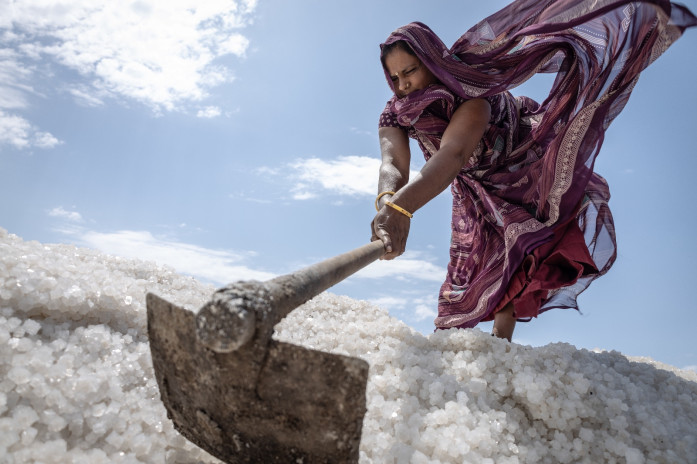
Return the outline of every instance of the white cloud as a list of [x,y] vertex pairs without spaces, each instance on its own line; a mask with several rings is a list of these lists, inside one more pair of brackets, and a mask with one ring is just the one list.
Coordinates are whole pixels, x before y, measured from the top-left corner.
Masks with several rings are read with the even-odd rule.
[[40,148],[52,148],[64,142],[59,140],[51,134],[47,132],[35,132],[33,139],[33,145],[34,145]]
[[23,148],[28,146],[30,137],[31,124],[23,118],[13,115],[6,114],[0,110],[0,143],[13,145],[17,148]]
[[318,196],[317,193],[307,190],[305,185],[299,184],[294,188],[293,199],[298,200],[307,200],[312,199]]
[[65,210],[62,206],[58,206],[49,211],[48,215],[52,217],[56,217],[66,219],[70,221],[77,222],[82,222],[82,217],[80,213],[75,211],[69,211]]
[[[34,90],[31,87],[23,83],[31,74],[31,70],[21,64],[18,60],[18,53],[8,48],[0,48],[0,108],[5,109],[18,109],[26,107],[27,104],[25,94]],[[2,39],[0,39],[0,44],[2,43]]]
[[398,308],[402,307],[407,304],[407,299],[402,297],[388,296],[386,297],[371,298],[369,301],[373,304],[379,307],[389,309]]
[[370,131],[369,131],[357,128],[358,127],[353,127],[349,127],[349,130],[353,133],[359,135],[371,136],[374,134]]
[[[301,192],[311,192],[315,190],[329,190],[342,195],[375,195],[377,187],[378,173],[380,162],[377,158],[358,156],[345,156],[332,160],[324,160],[317,158],[303,159],[291,164],[290,167],[295,170],[298,181],[294,190]],[[295,199],[304,199],[312,197],[306,193],[304,197]]]
[[63,142],[47,132],[41,132],[28,121],[20,116],[5,113],[0,108],[0,146],[5,145],[10,145],[20,149],[25,149],[33,147],[44,148],[51,148]]
[[420,322],[429,319],[435,319],[437,315],[436,305],[418,304],[414,310],[414,315],[416,320]]
[[[17,88],[0,84],[0,109],[17,109],[26,107],[26,103],[25,92]],[[2,75],[3,74],[0,70],[0,82],[10,82],[7,78]]]
[[383,278],[410,279],[438,282],[443,280],[446,275],[446,269],[438,266],[429,261],[420,258],[421,254],[413,251],[407,251],[401,256],[393,260],[379,260],[371,264],[355,274],[355,277],[372,279]]
[[[355,274],[351,278],[364,278],[373,280],[384,279],[388,282],[401,281],[413,281],[430,282],[438,284],[442,283],[446,275],[446,269],[436,265],[426,259],[422,259],[422,253],[414,251],[408,251],[402,256],[390,261],[376,261]],[[434,294],[422,295],[407,294],[403,296],[392,295],[370,298],[371,303],[387,309],[393,314],[403,319],[416,323],[434,319],[437,315],[437,301]],[[423,283],[413,288],[424,288]]]
[[[376,196],[379,169],[381,162],[377,157],[355,156],[342,156],[332,160],[325,160],[317,158],[302,159],[289,164],[292,173],[290,177],[294,183],[291,188],[294,200],[306,200],[330,193],[338,195],[359,196]],[[411,170],[410,178],[414,177],[418,171]],[[277,174],[275,171],[268,169],[268,174]],[[284,175],[288,170],[284,170]]]
[[[18,90],[32,79],[43,79],[44,70],[57,63],[77,73],[89,81],[90,85],[70,83],[71,93],[84,103],[98,104],[107,96],[136,100],[158,111],[180,109],[182,104],[204,100],[211,88],[233,79],[231,71],[215,61],[226,55],[244,56],[249,42],[239,31],[250,23],[256,0],[221,0],[201,2],[197,0],[138,0],[126,3],[106,0],[82,0],[64,1],[24,0],[4,9],[0,18],[0,57],[6,63],[0,66],[0,77],[10,76],[0,89],[0,100],[5,108],[25,106],[25,102]],[[31,67],[42,67],[42,73]]]
[[78,85],[69,89],[69,93],[73,95],[77,103],[85,106],[92,107],[102,106],[104,102],[101,96],[97,92],[92,90],[86,86],[82,85]]
[[227,250],[212,249],[155,236],[151,232],[126,230],[113,232],[100,232],[74,228],[60,230],[68,234],[81,245],[96,249],[105,253],[123,257],[155,262],[162,265],[167,265],[179,272],[221,285],[240,280],[255,280],[264,281],[277,276],[269,272],[256,270],[247,266],[242,262],[255,253],[247,252],[240,253]]
[[368,300],[373,304],[379,307],[387,309],[392,313],[415,322],[421,322],[425,320],[433,320],[437,315],[437,301],[434,295],[423,297],[397,297],[391,296],[375,298]]
[[202,118],[212,118],[217,117],[221,115],[221,110],[219,107],[213,106],[209,106],[205,108],[198,111],[197,116],[197,117]]

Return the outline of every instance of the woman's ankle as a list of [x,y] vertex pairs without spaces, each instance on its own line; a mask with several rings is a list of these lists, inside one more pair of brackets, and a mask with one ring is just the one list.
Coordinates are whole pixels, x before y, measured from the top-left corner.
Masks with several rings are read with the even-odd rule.
[[515,328],[516,320],[512,304],[509,304],[500,311],[495,314],[494,319],[494,326],[492,331],[492,335],[512,342],[512,336]]

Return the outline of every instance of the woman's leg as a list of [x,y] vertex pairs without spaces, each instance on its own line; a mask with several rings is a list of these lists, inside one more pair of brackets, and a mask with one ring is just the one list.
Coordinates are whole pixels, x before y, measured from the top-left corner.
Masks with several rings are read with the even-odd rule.
[[508,304],[494,315],[494,325],[492,333],[495,337],[504,338],[511,342],[516,322],[516,317],[515,319],[513,305],[510,301]]

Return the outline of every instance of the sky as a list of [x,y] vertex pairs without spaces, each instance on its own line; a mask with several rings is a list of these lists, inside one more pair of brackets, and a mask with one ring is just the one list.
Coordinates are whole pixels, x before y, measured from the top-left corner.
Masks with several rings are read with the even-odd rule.
[[[376,121],[390,95],[379,61],[379,45],[394,29],[412,21],[425,22],[449,45],[478,21],[508,4],[504,1],[472,2],[276,0],[138,0],[133,2],[0,0],[0,227],[27,240],[91,247],[113,255],[154,261],[219,286],[238,280],[267,280],[361,246],[369,240],[379,161]],[[594,283],[579,299],[581,311],[554,310],[516,328],[514,342],[536,346],[561,342],[580,348],[614,350],[697,371],[697,304],[691,292],[697,286],[696,201],[693,172],[697,172],[695,89],[697,30],[690,30],[642,75],[626,108],[609,129],[595,168],[610,183],[619,254],[612,271]],[[414,215],[406,253],[395,261],[378,261],[330,290],[334,293],[371,301],[426,335],[433,330],[438,290],[445,276],[450,232],[450,194],[448,189]],[[551,84],[551,76],[537,76],[512,92],[542,99]],[[412,171],[424,166],[418,148],[412,144]],[[697,12],[697,0],[683,3]],[[477,327],[490,332],[490,322]]]

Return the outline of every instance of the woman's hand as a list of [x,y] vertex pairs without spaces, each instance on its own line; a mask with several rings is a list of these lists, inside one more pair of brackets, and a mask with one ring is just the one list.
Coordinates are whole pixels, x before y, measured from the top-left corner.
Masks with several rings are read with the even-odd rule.
[[383,206],[373,219],[372,226],[372,234],[371,241],[382,240],[385,247],[386,252],[380,259],[390,260],[395,258],[404,253],[409,232],[410,226],[410,218],[388,206]]

